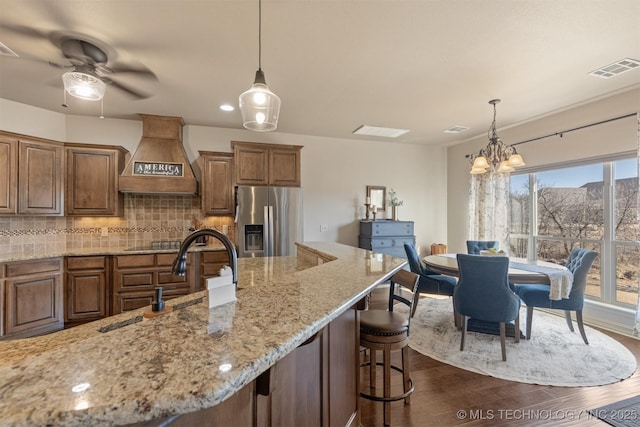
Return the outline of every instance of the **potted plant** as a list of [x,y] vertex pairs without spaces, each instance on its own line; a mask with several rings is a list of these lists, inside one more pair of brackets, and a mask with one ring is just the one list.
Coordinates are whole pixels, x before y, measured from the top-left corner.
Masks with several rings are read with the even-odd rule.
[[391,206],[392,210],[392,220],[397,221],[398,219],[398,207],[403,205],[403,201],[398,199],[397,194],[393,188],[391,188],[389,192],[389,194],[388,205]]

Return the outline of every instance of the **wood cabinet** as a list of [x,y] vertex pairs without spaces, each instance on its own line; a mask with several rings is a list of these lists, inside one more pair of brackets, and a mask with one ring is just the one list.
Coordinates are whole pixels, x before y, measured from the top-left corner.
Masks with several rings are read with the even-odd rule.
[[365,249],[406,259],[406,253],[404,249],[404,243],[411,243],[415,244],[414,225],[413,221],[376,220],[378,221],[360,221],[359,247]]
[[176,276],[171,273],[171,265],[176,256],[176,253],[150,254],[122,255],[113,256],[113,275],[112,314],[118,314],[124,311],[132,310],[150,305],[154,301],[156,287],[163,287],[163,300],[166,300],[191,293],[195,291],[195,281],[193,253],[188,254],[187,261],[187,270],[185,276]]
[[271,368],[256,379],[256,417],[258,426],[304,425],[309,426],[356,426],[360,424],[359,415],[359,339],[358,312],[353,308],[346,311],[313,337],[280,360]]
[[18,164],[18,147],[19,143],[17,139],[12,138],[0,133],[0,165],[5,165],[0,170],[0,214],[13,214],[17,212],[17,194]]
[[207,290],[207,285],[206,280],[211,277],[219,276],[219,270],[226,265],[230,265],[229,256],[227,252],[223,250],[219,251],[211,251],[201,252],[199,256],[199,262],[198,271],[199,281],[197,290]]
[[63,174],[64,158],[63,153],[64,147],[63,143],[24,136],[7,132],[0,132],[0,164],[7,166],[0,174],[0,214],[52,215],[63,215]]
[[65,258],[66,276],[64,288],[65,292],[65,327],[73,326],[83,323],[100,319],[109,315],[108,302],[108,285],[110,281],[109,261],[111,257],[105,256],[75,256]]
[[206,215],[234,215],[234,196],[233,153],[212,152],[200,151],[202,163],[201,190],[202,211]]
[[301,152],[302,146],[271,144],[232,141],[232,147],[234,151],[235,173],[235,180],[237,185],[263,185],[293,187],[301,187]]
[[65,214],[71,216],[119,216],[123,214],[123,194],[118,192],[118,178],[125,165],[125,157],[127,152],[124,148],[115,146],[100,146],[84,144],[74,144],[66,143],[65,147],[66,157]]
[[2,293],[0,299],[3,309],[0,332],[3,337],[12,338],[20,338],[38,335],[61,329],[63,328],[63,297],[62,274],[62,258],[52,258],[48,259],[5,263],[0,265],[0,278]]

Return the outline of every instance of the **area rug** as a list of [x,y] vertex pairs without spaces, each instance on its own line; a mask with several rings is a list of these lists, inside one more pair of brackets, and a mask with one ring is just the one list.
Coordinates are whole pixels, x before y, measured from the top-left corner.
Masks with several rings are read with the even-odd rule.
[[[619,342],[596,330],[585,326],[586,334],[590,344],[585,345],[578,331],[571,333],[564,318],[536,310],[534,314],[532,336],[530,340],[521,339],[519,343],[515,343],[512,338],[507,338],[507,362],[502,362],[499,336],[467,332],[464,351],[459,350],[461,332],[456,329],[453,320],[451,299],[421,298],[410,326],[410,347],[418,352],[441,362],[474,372],[507,380],[533,384],[560,386],[596,386],[618,382],[631,376],[636,371],[636,360],[633,354]],[[526,326],[526,313],[524,307],[520,314],[520,327],[524,333]]]
[[589,410],[590,414],[598,418],[615,427],[625,427],[640,426],[640,395],[610,404],[594,409]]

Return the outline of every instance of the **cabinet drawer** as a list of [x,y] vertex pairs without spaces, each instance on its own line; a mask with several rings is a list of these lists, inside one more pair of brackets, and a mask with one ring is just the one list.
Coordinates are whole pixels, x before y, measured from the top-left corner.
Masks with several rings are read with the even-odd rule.
[[48,272],[61,273],[62,261],[59,257],[54,259],[50,259],[29,261],[23,261],[6,264],[6,277],[13,277],[25,275],[29,275]]
[[364,236],[378,237],[385,236],[413,236],[414,232],[414,223],[410,221],[380,221],[360,222],[360,234]]
[[371,239],[371,245],[372,249],[398,247],[404,250],[403,244],[408,243],[413,243],[415,239],[411,238],[406,238],[399,237],[395,238]]
[[141,267],[155,266],[155,254],[142,254],[140,255],[133,255],[115,256],[115,268]]
[[106,256],[84,256],[80,257],[67,257],[67,269],[70,270],[93,269],[102,269],[106,268]]
[[212,251],[208,252],[202,252],[202,259],[204,263],[228,263],[229,259],[228,255],[226,251]]

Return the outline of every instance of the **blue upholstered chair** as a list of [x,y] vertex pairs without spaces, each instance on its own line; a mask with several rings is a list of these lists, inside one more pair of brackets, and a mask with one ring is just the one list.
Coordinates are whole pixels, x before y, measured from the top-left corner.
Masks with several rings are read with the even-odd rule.
[[[452,277],[440,274],[427,269],[421,261],[414,245],[406,242],[404,246],[410,268],[411,271],[419,276],[418,288],[415,297],[415,301],[412,308],[412,317],[415,313],[420,293],[444,295],[453,297],[456,284],[456,279]],[[454,310],[454,319],[458,326],[457,317]]]
[[589,345],[584,329],[582,317],[582,313],[584,302],[584,296],[586,285],[587,274],[597,255],[597,252],[579,248],[573,248],[565,265],[573,274],[573,282],[568,299],[554,300],[549,299],[549,285],[539,284],[513,284],[512,287],[515,293],[517,294],[527,307],[526,339],[530,339],[531,335],[531,329],[534,307],[565,310],[565,317],[569,328],[572,332],[574,331],[571,318],[571,311],[576,311],[576,320],[580,333],[585,344]]
[[515,342],[519,342],[519,318],[520,300],[509,287],[508,278],[509,259],[505,256],[488,257],[464,254],[457,254],[459,274],[459,280],[454,293],[454,306],[461,319],[462,333],[460,351],[464,350],[467,325],[469,317],[476,320],[499,323],[502,355],[502,360],[506,362],[506,322],[515,321]]
[[496,241],[488,241],[470,240],[466,240],[467,248],[467,253],[470,254],[479,255],[481,251],[487,250],[492,248],[498,250],[499,248],[499,243]]

